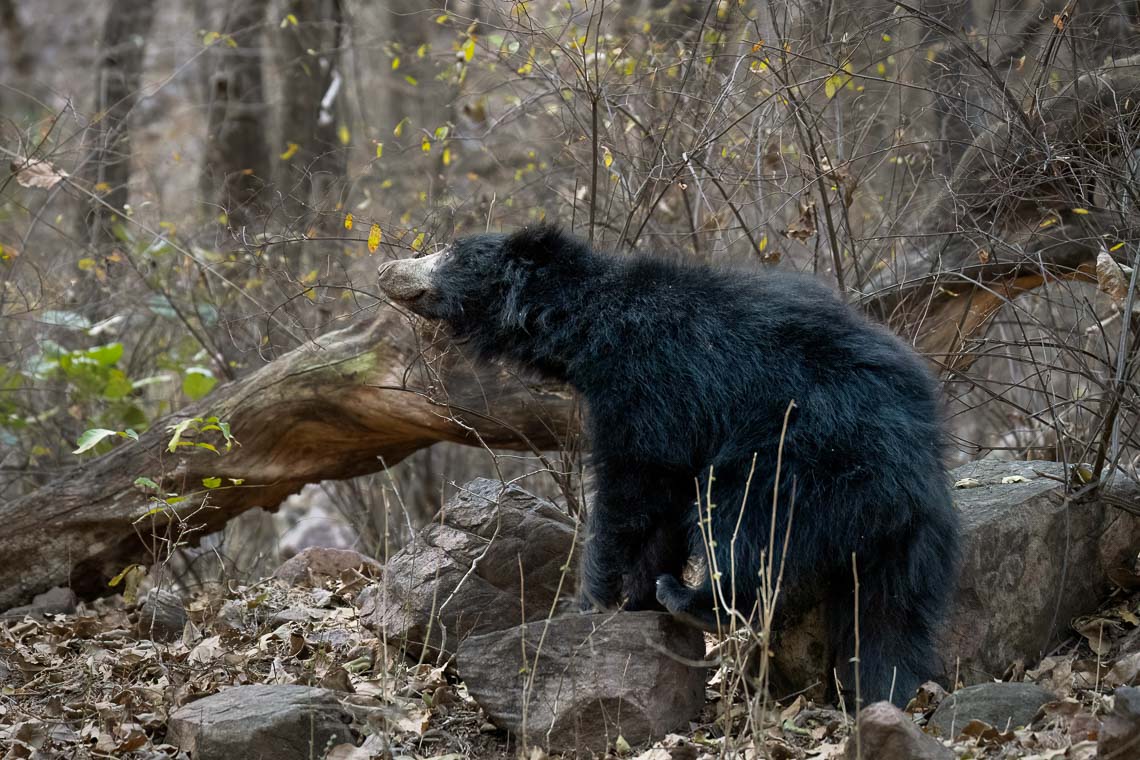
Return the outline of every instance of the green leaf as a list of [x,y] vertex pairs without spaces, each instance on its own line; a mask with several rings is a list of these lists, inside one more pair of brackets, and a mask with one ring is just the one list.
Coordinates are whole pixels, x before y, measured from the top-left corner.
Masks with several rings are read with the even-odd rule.
[[169,452],[174,453],[180,444],[180,440],[182,436],[196,420],[193,418],[188,418],[166,428],[173,434],[167,448]]
[[76,454],[80,454],[90,450],[103,440],[109,437],[115,436],[119,434],[117,431],[108,429],[98,428],[93,429],[89,429],[82,433],[77,441],[78,447],[71,453]]
[[201,367],[188,367],[185,372],[182,385],[183,393],[193,400],[199,400],[208,394],[217,383],[217,379],[209,369]]
[[156,491],[160,490],[159,484],[150,478],[144,476],[140,476],[133,481],[133,485],[152,489]]
[[92,348],[85,352],[85,356],[96,362],[101,366],[110,367],[116,364],[123,354],[124,350],[122,343],[116,342]]
[[220,477],[207,477],[202,479],[202,482],[205,487],[209,489],[214,489],[220,487],[222,482]]

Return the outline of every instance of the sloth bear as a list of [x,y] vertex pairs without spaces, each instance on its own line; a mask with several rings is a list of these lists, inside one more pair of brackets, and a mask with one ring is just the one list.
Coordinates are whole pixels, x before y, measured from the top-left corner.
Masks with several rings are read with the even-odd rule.
[[[597,497],[589,513],[580,591],[586,607],[666,610],[710,629],[726,621],[729,605],[754,623],[763,573],[782,580],[778,612],[823,604],[835,666],[845,692],[853,689],[857,600],[861,698],[905,704],[929,672],[934,633],[955,587],[960,532],[941,456],[943,437],[936,385],[920,358],[904,343],[839,301],[826,286],[808,277],[777,272],[749,273],[673,263],[645,255],[606,255],[552,226],[534,226],[509,234],[483,234],[461,239],[440,254],[388,263],[380,269],[380,286],[391,299],[423,317],[444,322],[455,336],[486,359],[503,359],[571,384],[584,398]],[[683,581],[685,567],[693,557],[706,558],[705,580],[695,589]]]

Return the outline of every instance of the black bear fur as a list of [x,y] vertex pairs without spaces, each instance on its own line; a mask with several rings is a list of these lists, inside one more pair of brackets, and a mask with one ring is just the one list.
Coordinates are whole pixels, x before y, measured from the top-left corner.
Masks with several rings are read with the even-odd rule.
[[[843,690],[852,690],[855,627],[852,556],[857,556],[861,695],[864,702],[890,698],[903,706],[930,671],[934,632],[954,591],[960,531],[942,460],[943,431],[936,384],[922,361],[905,343],[839,301],[825,285],[809,277],[779,272],[747,273],[669,262],[653,256],[603,254],[552,226],[534,226],[509,234],[486,234],[458,239],[432,274],[431,287],[407,305],[422,316],[442,320],[483,358],[508,360],[569,383],[583,396],[598,495],[590,511],[581,582],[582,596],[590,606],[669,610],[709,627],[718,619],[709,577],[696,589],[681,581],[687,562],[707,554],[697,526],[699,502],[711,493],[711,533],[723,597],[747,616],[755,610],[763,555],[774,545],[774,573],[782,576],[781,604],[798,607],[823,603]],[[782,549],[791,514],[786,554]]]

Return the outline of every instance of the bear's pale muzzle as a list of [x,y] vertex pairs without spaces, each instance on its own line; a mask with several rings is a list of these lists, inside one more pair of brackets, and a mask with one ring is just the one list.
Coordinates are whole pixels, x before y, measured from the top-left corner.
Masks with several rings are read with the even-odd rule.
[[440,252],[419,258],[397,260],[381,265],[378,270],[379,286],[390,299],[401,302],[409,302],[420,298],[433,287],[432,274],[441,262],[444,253]]

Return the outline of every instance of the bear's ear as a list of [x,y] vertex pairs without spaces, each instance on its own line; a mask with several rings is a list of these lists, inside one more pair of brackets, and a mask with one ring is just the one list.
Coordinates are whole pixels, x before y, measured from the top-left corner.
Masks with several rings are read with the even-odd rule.
[[504,243],[504,250],[508,257],[536,263],[543,263],[584,253],[589,249],[585,242],[564,231],[556,225],[544,223],[525,227],[511,234]]

